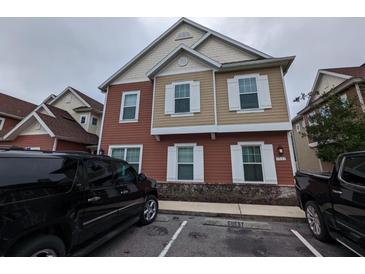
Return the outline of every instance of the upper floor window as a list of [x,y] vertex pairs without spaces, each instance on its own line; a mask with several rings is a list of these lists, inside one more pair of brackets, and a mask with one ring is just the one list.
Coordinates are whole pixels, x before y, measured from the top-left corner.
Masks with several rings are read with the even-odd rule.
[[270,92],[268,77],[267,75],[251,74],[245,75],[237,75],[231,79],[227,79],[228,95],[229,110],[232,111],[243,112],[262,111],[265,109],[272,108]]
[[176,82],[166,85],[165,94],[165,113],[172,116],[176,116],[193,115],[193,113],[200,112],[200,81],[185,81],[183,82]]
[[122,96],[121,106],[120,121],[122,123],[133,122],[137,122],[138,120],[139,109],[140,91],[127,91],[129,92],[124,92]]
[[309,126],[316,125],[316,122],[314,121],[316,113],[317,112],[313,111],[312,112],[308,114],[308,124]]
[[179,85],[175,85],[175,113],[189,113],[190,111],[190,84],[177,84]]
[[5,122],[5,118],[0,117],[0,130],[2,130]]
[[87,123],[87,116],[85,115],[81,115],[80,118],[80,122],[82,125]]
[[342,103],[342,104],[346,106],[349,102],[348,101],[347,94],[342,94],[340,97],[340,99]]
[[95,117],[93,117],[92,120],[92,125],[96,126],[98,121],[99,120]]

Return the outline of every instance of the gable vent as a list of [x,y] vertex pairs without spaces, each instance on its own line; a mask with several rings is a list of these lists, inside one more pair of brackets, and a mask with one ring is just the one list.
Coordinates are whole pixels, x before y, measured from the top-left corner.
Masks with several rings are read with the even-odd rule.
[[194,37],[189,33],[191,32],[185,31],[183,32],[179,32],[176,37],[175,40],[182,40],[192,38]]

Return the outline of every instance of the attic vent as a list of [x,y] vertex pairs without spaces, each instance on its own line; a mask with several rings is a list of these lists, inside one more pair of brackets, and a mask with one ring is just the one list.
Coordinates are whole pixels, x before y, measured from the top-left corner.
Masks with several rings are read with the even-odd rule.
[[179,32],[176,37],[175,40],[180,40],[192,38],[194,37],[189,33],[191,32],[185,31],[183,32]]

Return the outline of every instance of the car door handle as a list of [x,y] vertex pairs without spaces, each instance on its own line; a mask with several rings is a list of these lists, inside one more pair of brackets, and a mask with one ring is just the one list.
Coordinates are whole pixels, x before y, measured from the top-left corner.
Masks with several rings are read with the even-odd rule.
[[336,194],[342,194],[343,192],[342,191],[333,189],[332,192]]
[[88,199],[87,201],[90,202],[95,202],[101,199],[102,198],[98,196],[94,196],[94,197]]

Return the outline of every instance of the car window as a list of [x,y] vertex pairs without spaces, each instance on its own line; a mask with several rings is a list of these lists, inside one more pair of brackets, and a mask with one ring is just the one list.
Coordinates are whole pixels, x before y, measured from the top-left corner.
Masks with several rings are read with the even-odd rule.
[[346,157],[344,164],[343,170],[341,175],[342,179],[349,183],[356,184],[361,186],[365,186],[365,156],[349,156],[351,157]]
[[70,190],[74,181],[78,165],[77,160],[60,158],[0,158],[0,202],[11,202],[35,198],[48,195],[61,193]]
[[117,183],[124,183],[135,182],[136,180],[136,176],[137,176],[136,172],[132,166],[125,162],[120,161],[116,161],[114,162],[115,168],[115,178]]
[[91,188],[95,188],[104,187],[112,185],[113,179],[113,169],[111,163],[108,161],[99,160],[91,159],[93,160],[88,160],[86,163],[86,167],[88,183]]

